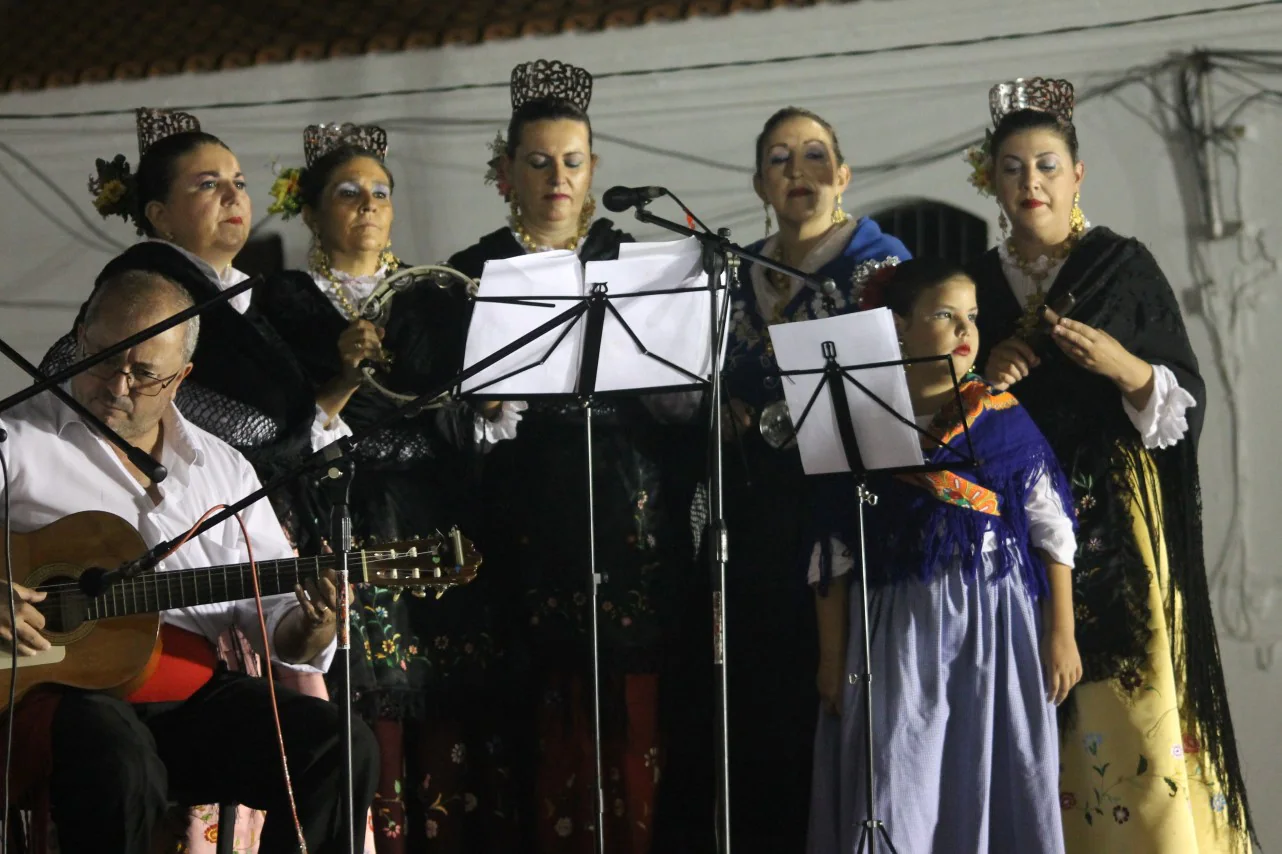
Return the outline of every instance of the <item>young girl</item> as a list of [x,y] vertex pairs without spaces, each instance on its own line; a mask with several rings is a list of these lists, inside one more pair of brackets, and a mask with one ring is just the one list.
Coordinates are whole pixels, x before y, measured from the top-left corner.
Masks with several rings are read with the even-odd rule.
[[[949,447],[970,456],[961,418],[965,418],[978,468],[923,475],[873,476],[867,485],[880,501],[865,511],[872,645],[875,811],[899,852],[1061,854],[1063,849],[1058,792],[1058,753],[1055,708],[1081,676],[1074,634],[1070,575],[1076,544],[1067,482],[1045,440],[1013,397],[993,390],[969,373],[978,347],[975,285],[963,272],[942,262],[917,259],[884,271],[865,288],[860,307],[892,309],[905,358],[951,354],[952,366],[962,381],[959,411],[947,361],[909,365],[907,378],[917,423]],[[810,854],[854,854],[866,814],[864,680],[848,678],[864,671],[862,614],[857,566],[848,546],[858,546],[853,491],[849,476],[820,486],[815,519],[825,533],[812,561],[820,640],[819,690],[822,707],[816,741],[809,844]],[[940,464],[960,458],[923,437],[927,461]]]

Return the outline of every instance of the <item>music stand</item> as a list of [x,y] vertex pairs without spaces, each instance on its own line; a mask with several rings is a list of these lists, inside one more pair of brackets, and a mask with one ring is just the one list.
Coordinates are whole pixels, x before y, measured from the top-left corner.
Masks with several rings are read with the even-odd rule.
[[[795,419],[791,433],[801,445],[811,440],[801,432],[825,388],[832,403],[836,431],[844,458],[845,470],[850,472],[856,484],[856,514],[858,547],[853,551],[858,563],[861,595],[863,668],[857,673],[846,672],[851,683],[863,682],[865,773],[865,817],[861,820],[857,854],[875,854],[879,837],[891,854],[898,854],[885,824],[877,815],[873,745],[875,740],[873,717],[868,573],[866,560],[864,506],[876,506],[878,496],[867,487],[870,474],[914,474],[977,466],[964,412],[959,383],[950,356],[890,360],[861,364],[842,365],[839,361],[836,343],[828,337],[831,328],[824,330],[819,350],[824,367],[779,371],[783,379],[819,375],[820,379],[799,417]],[[948,360],[953,389],[953,401],[962,415],[961,425],[969,456],[942,442],[871,390],[851,373],[934,362]],[[938,448],[949,452],[957,459],[949,464],[924,462],[916,465],[867,466],[860,450],[853,411],[860,406],[879,409],[889,414],[912,435],[924,437]],[[788,324],[790,333],[801,333],[806,326],[858,319],[856,314],[842,317]],[[847,383],[860,393],[854,406],[847,394]],[[781,368],[787,360],[776,342],[776,356]]]
[[[688,287],[650,287],[611,293],[609,283],[597,280],[638,261],[631,257],[613,261],[589,262],[583,270],[585,294],[487,296],[484,276],[477,302],[511,306],[511,312],[520,312],[522,307],[553,308],[557,302],[577,303],[557,316],[566,320],[550,346],[541,352],[514,353],[508,365],[495,364],[489,376],[478,374],[474,383],[461,383],[462,396],[488,400],[549,398],[577,400],[583,408],[588,510],[588,597],[591,662],[596,816],[595,833],[598,854],[605,854],[603,774],[598,605],[598,587],[606,580],[596,567],[593,413],[595,402],[607,396],[714,388],[719,380],[721,351],[718,318],[727,314],[729,301],[717,275],[706,276],[702,251],[681,275]],[[676,316],[686,322],[703,324],[696,313],[676,310],[679,297],[683,304],[710,299],[707,333],[701,336],[708,346],[693,360],[683,365],[661,354],[632,327],[617,302],[638,299],[659,300],[669,298]],[[655,373],[647,380],[631,380],[603,361],[603,351],[611,351],[615,359],[627,351],[653,365]],[[556,360],[565,361],[567,354],[578,360],[570,377],[549,368]],[[473,314],[472,328],[486,334],[487,322]],[[579,265],[578,257],[566,258],[563,263]],[[547,253],[539,263],[558,261]],[[566,353],[576,347],[577,354]]]

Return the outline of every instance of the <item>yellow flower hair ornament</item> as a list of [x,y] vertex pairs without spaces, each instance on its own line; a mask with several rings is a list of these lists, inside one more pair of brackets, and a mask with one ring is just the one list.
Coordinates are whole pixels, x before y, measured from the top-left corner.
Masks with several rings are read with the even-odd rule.
[[283,221],[301,214],[303,203],[301,195],[300,182],[302,170],[296,167],[286,168],[281,168],[277,166],[273,170],[277,177],[268,191],[274,200],[267,210],[269,214],[279,215]]
[[971,173],[968,177],[968,182],[982,195],[995,196],[995,190],[992,171],[991,132],[987,132],[983,143],[978,146],[972,146],[966,149],[964,158],[971,167]]
[[135,216],[133,201],[134,187],[134,177],[128,162],[123,154],[119,154],[110,161],[96,159],[96,174],[89,178],[88,189],[93,199],[93,204],[96,210],[104,219],[113,216],[119,216],[127,221],[133,221]]

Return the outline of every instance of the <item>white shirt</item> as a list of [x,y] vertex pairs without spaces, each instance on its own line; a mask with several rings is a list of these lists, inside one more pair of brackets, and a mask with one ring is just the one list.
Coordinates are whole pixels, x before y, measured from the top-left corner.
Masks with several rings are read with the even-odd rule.
[[[46,391],[0,415],[0,424],[9,434],[0,448],[9,466],[12,528],[17,532],[31,532],[75,512],[98,509],[120,516],[137,530],[149,547],[184,533],[215,505],[230,503],[259,488],[260,483],[248,461],[230,446],[186,420],[171,404],[163,417],[163,446],[160,462],[169,470],[166,478],[152,488],[161,496],[157,503],[129,472],[109,444],[83,422],[71,409]],[[233,518],[185,544],[157,567],[158,572],[247,562],[248,552],[239,526]],[[246,600],[165,611],[161,619],[177,627],[205,636],[213,645],[223,631],[236,622],[257,647],[262,642],[254,601]],[[292,550],[269,503],[263,499],[241,512],[258,561],[293,557]],[[292,593],[262,598],[268,636],[272,639],[283,616],[298,604]],[[325,672],[334,656],[334,641],[323,652],[304,664],[281,662],[273,652],[272,659],[284,667],[300,671]]]
[[[1145,447],[1149,449],[1170,447],[1178,443],[1188,431],[1187,408],[1197,405],[1192,395],[1180,387],[1174,373],[1164,365],[1151,365],[1154,373],[1154,387],[1147,404],[1143,410],[1137,410],[1123,395],[1123,409],[1142,438]],[[1046,277],[1039,282],[1026,274],[1012,256],[1004,240],[998,243],[999,256],[1005,277],[1015,297],[1021,305],[1026,305],[1029,297],[1038,292],[1039,284],[1043,293],[1048,293],[1054,284],[1067,259],[1052,260],[1046,256],[1041,257],[1030,267],[1039,272],[1046,271]]]

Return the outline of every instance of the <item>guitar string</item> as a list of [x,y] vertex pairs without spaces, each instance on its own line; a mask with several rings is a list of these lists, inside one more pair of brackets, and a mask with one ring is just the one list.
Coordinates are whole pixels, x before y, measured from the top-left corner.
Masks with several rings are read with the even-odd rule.
[[[180,583],[188,579],[198,581],[206,577],[213,577],[215,573],[214,568],[185,568],[171,571],[162,571],[137,577],[129,580],[134,585],[159,584],[158,579],[167,577]],[[299,574],[295,570],[294,564],[309,560],[305,558],[288,558],[269,562],[265,561],[259,562],[260,574],[275,572],[278,576]],[[78,581],[70,581],[37,587],[42,592],[50,593],[81,592]],[[365,559],[367,564],[379,564],[403,561],[407,556],[400,553],[395,558],[388,554]],[[414,579],[410,576],[400,578],[383,580],[392,581],[411,580],[429,582],[436,580],[431,578]],[[436,567],[445,570],[454,569],[447,562]],[[227,566],[247,567],[247,564],[234,564]],[[101,597],[85,597],[97,599]],[[287,568],[284,564],[291,564]]]

